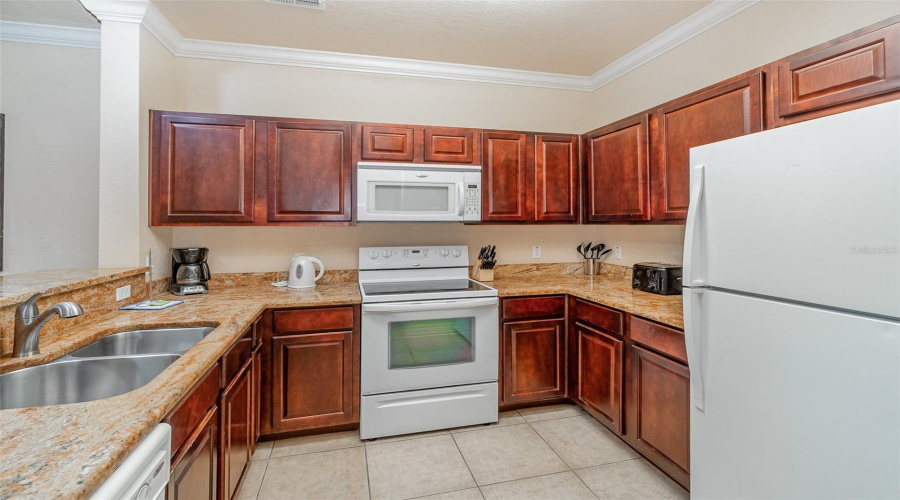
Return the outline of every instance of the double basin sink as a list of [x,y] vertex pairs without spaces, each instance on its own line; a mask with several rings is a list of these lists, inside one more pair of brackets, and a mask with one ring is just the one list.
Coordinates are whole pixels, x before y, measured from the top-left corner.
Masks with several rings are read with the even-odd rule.
[[0,375],[0,410],[93,401],[124,394],[146,385],[183,354],[213,331],[214,327],[191,327],[182,328],[146,329],[122,332],[106,336],[59,359],[44,365],[26,368]]

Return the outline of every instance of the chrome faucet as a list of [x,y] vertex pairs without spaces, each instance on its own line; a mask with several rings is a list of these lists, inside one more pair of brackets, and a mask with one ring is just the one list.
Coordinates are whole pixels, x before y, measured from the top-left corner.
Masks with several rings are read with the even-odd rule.
[[39,354],[39,336],[43,326],[56,315],[62,318],[70,318],[79,316],[84,313],[82,307],[73,302],[61,302],[47,308],[41,313],[36,304],[37,300],[44,294],[40,292],[35,294],[17,307],[15,314],[15,323],[13,357],[27,357]]

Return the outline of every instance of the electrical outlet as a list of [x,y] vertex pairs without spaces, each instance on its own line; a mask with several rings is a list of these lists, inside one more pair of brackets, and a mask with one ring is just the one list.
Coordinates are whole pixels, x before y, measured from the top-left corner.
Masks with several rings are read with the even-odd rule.
[[613,255],[614,259],[621,260],[622,258],[621,247],[619,246],[614,246],[613,249]]
[[541,246],[536,245],[532,247],[532,258],[539,259],[542,255],[542,251]]
[[125,285],[127,286],[118,287],[116,290],[116,301],[120,301],[131,297],[131,285]]

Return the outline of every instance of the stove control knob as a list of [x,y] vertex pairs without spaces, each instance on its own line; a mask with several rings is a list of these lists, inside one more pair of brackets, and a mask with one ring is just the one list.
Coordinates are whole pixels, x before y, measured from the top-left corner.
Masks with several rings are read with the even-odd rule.
[[382,256],[385,258],[387,258],[391,257],[392,253],[390,250],[383,250],[382,252]]
[[457,249],[456,249],[451,253],[453,253],[453,257],[457,257],[457,258],[461,256],[461,251]]
[[441,249],[440,251],[440,255],[444,257],[447,257],[450,253],[451,252],[447,249]]
[[379,254],[377,251],[371,251],[369,254],[370,259],[374,260],[378,258]]

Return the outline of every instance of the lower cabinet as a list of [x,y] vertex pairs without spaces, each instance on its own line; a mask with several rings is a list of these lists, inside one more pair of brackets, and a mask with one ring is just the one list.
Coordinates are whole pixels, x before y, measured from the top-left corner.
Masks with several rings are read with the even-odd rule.
[[566,338],[565,319],[558,319],[511,322],[504,324],[502,335],[502,369],[504,374],[503,399],[506,404],[518,403],[566,397]]
[[622,407],[623,341],[613,336],[583,324],[576,322],[574,330],[573,370],[576,375],[574,398],[576,402],[607,427],[617,433],[622,432]]
[[218,456],[218,408],[213,406],[204,415],[197,427],[185,443],[180,453],[172,458],[172,470],[167,492],[167,500],[217,500]]
[[235,495],[245,469],[249,464],[255,437],[253,410],[253,363],[249,360],[223,391],[220,400],[221,426],[220,459],[220,485],[223,499],[230,499]]
[[689,488],[690,402],[689,367],[636,345],[628,346],[629,357],[627,378],[628,386],[626,396],[627,422],[624,440],[685,487]]

